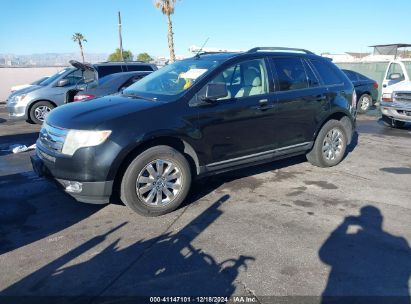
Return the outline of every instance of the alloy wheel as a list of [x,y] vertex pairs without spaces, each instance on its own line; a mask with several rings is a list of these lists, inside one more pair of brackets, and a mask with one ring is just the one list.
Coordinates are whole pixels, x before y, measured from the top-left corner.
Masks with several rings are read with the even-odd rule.
[[343,145],[343,134],[339,129],[333,128],[327,134],[323,142],[323,147],[322,151],[325,158],[325,159],[330,160],[328,161],[335,160],[342,153]]

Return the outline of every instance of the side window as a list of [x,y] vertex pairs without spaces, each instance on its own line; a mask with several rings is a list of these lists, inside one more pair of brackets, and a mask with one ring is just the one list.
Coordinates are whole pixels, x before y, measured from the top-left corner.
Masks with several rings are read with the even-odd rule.
[[272,59],[274,63],[279,83],[279,87],[280,91],[287,91],[291,90],[304,89],[308,87],[307,75],[301,59],[300,58],[286,57],[277,57]]
[[153,70],[152,66],[148,65],[139,65],[133,64],[135,65],[127,65],[126,67],[128,71],[153,71]]
[[210,83],[225,83],[227,87],[228,95],[227,97],[221,98],[218,100],[224,100],[234,98],[240,98],[264,94],[268,93],[268,75],[264,59],[257,59],[253,60],[245,61],[230,67],[217,75]]
[[78,69],[77,69],[65,76],[64,79],[66,79],[70,82],[69,83],[68,85],[70,86],[78,84],[80,84],[84,83],[83,77],[83,73],[82,70]]
[[310,60],[313,65],[322,79],[325,85],[331,85],[340,84],[344,82],[342,78],[338,74],[337,70],[332,67],[330,63],[323,61],[325,62],[318,60]]
[[400,74],[401,75],[400,79],[405,79],[404,74],[400,64],[396,63],[391,63],[391,64],[388,71],[387,76],[386,76],[388,80],[390,79],[390,75],[396,73]]
[[122,72],[122,69],[120,65],[100,65],[102,66],[98,66],[98,72],[99,78],[104,77],[104,76],[116,73]]
[[304,63],[304,67],[306,72],[308,85],[310,87],[317,87],[320,85],[320,81],[319,80],[312,69],[310,65],[304,60],[303,63]]
[[137,75],[139,76],[135,76],[126,81],[119,89],[119,91],[121,91],[138,81],[144,77],[146,75]]

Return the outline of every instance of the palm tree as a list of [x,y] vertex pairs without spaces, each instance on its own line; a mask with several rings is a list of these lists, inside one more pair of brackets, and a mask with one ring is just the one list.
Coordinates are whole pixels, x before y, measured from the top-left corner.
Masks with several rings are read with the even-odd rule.
[[80,48],[82,60],[84,64],[84,58],[83,47],[82,43],[87,41],[81,33],[74,33],[73,37],[72,35],[72,39],[74,42],[78,42]]
[[175,53],[174,49],[173,32],[172,25],[171,16],[174,12],[176,1],[177,0],[155,0],[155,6],[158,10],[159,8],[163,14],[167,16],[168,24],[168,45],[170,53],[170,61],[173,62],[175,61]]

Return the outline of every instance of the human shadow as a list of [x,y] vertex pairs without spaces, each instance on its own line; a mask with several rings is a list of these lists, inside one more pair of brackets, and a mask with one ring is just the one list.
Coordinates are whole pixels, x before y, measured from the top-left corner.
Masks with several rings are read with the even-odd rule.
[[[124,248],[121,238],[112,237],[113,232],[133,223],[124,223],[101,235],[96,236],[22,279],[6,289],[0,292],[0,296],[46,296],[61,296],[62,300],[73,299],[79,300],[83,297],[100,302],[102,297],[125,296],[174,296],[178,295],[195,296],[229,296],[233,294],[236,288],[235,281],[241,268],[247,269],[247,263],[256,259],[254,257],[241,255],[237,257],[218,262],[211,252],[207,252],[194,243],[195,239],[224,213],[218,208],[229,199],[229,195],[225,195],[176,233],[166,231],[160,235],[149,239],[139,241]],[[139,302],[133,300],[128,297],[128,302]]]
[[411,272],[411,249],[404,238],[391,235],[382,229],[383,217],[379,209],[373,206],[366,206],[361,209],[359,216],[348,216],[331,234],[319,250],[320,260],[331,267],[326,288],[323,293],[322,303],[387,303],[410,304],[409,283]]

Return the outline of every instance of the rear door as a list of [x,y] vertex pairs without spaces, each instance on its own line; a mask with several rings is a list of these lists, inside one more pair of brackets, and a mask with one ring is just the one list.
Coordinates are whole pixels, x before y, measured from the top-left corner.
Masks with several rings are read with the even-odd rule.
[[270,58],[276,82],[276,100],[274,126],[279,147],[282,148],[296,146],[301,146],[312,141],[319,120],[318,117],[319,113],[329,110],[329,103],[326,88],[320,84],[320,80],[306,60],[297,56],[287,57],[274,56]]

